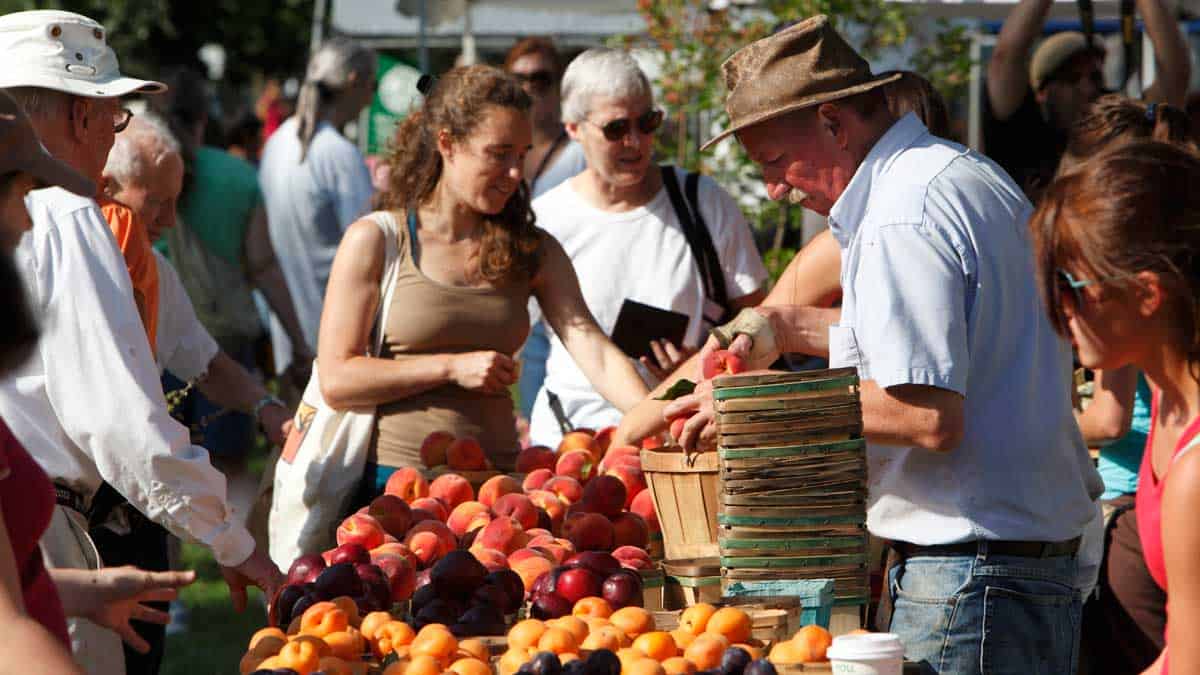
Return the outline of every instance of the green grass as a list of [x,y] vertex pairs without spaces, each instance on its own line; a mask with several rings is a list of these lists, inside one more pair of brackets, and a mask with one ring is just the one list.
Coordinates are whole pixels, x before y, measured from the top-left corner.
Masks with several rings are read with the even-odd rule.
[[238,665],[251,635],[266,624],[266,616],[261,593],[253,589],[248,608],[241,614],[234,612],[230,603],[229,591],[208,548],[186,543],[183,548],[184,567],[197,570],[198,580],[180,594],[190,611],[189,630],[185,633],[168,636],[162,670],[162,675],[214,675],[238,672]]

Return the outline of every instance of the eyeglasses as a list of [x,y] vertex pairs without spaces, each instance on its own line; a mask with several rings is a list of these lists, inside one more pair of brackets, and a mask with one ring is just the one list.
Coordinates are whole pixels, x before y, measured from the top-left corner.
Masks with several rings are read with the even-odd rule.
[[545,70],[539,70],[529,73],[511,73],[524,85],[528,85],[533,92],[539,94],[545,93],[555,82],[555,76],[551,71]]
[[1076,280],[1071,273],[1059,267],[1056,271],[1057,275],[1055,288],[1059,308],[1069,308],[1075,313],[1084,305],[1085,299],[1081,290],[1088,286],[1105,284],[1117,280],[1133,277],[1133,274],[1121,274],[1094,280]]
[[635,118],[624,118],[610,121],[602,125],[597,124],[590,120],[584,119],[590,124],[599,128],[607,140],[611,142],[618,142],[627,136],[635,126],[640,133],[648,135],[654,133],[662,123],[665,114],[660,110],[651,110]]
[[134,114],[129,108],[119,108],[114,114],[113,119],[114,133],[120,133],[126,129],[134,115]]

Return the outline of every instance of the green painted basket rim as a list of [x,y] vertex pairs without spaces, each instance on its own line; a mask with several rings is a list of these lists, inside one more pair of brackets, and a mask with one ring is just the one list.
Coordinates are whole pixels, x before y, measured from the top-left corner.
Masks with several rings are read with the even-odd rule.
[[788,383],[753,385],[719,388],[713,388],[713,397],[717,401],[744,398],[763,397],[778,394],[799,393],[840,389],[858,385],[859,381],[858,376],[850,376],[822,380]]
[[859,605],[864,605],[869,603],[869,595],[861,595],[859,596],[851,596],[839,598],[835,597],[832,604],[836,606]]
[[686,587],[699,587],[717,585],[721,583],[721,576],[709,576],[695,577],[667,575],[667,579]]
[[810,567],[830,567],[849,564],[862,564],[866,562],[867,557],[865,553],[839,554],[800,559],[783,557],[721,557],[721,563],[723,567],[727,567],[747,569],[800,569]]
[[866,536],[843,535],[845,536],[799,538],[793,539],[732,539],[718,538],[719,546],[723,549],[746,549],[751,548],[781,550],[792,550],[808,548],[816,546],[857,546],[866,544]]
[[759,448],[740,448],[734,449],[718,447],[719,459],[724,460],[749,459],[759,459],[830,452],[837,452],[860,449],[865,450],[865,439],[859,438],[829,443],[809,444]]
[[792,526],[845,524],[861,524],[865,522],[865,514],[861,516],[855,515],[802,518],[778,518],[747,516],[732,516],[718,513],[718,521],[719,525],[742,526],[765,526],[769,525]]

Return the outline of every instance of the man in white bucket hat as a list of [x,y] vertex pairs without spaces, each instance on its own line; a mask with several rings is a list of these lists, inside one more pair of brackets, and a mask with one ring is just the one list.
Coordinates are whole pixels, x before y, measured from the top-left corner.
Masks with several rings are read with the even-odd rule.
[[[230,586],[236,608],[245,606],[247,584],[255,584],[272,593],[281,575],[227,506],[225,477],[211,466],[206,451],[190,444],[189,431],[170,417],[122,255],[95,201],[56,187],[32,192],[26,203],[33,225],[16,250],[15,259],[45,326],[36,357],[0,385],[0,415],[53,479],[60,503],[42,545],[50,567],[97,567],[102,561],[86,532],[90,524],[135,529],[145,518],[210,547]],[[163,92],[163,84],[122,76],[102,25],[84,16],[62,11],[27,11],[0,16],[0,85],[22,105],[49,152],[98,184],[115,137],[127,124],[132,114],[121,107],[120,95]],[[70,626],[76,659],[92,673],[125,672],[119,637],[86,621]],[[157,671],[157,662],[148,664],[145,672]]]

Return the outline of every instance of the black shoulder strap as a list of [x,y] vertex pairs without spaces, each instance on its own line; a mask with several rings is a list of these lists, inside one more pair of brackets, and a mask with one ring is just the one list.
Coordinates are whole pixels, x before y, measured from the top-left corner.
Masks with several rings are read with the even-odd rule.
[[661,169],[664,184],[682,228],[693,256],[701,273],[705,296],[721,307],[722,313],[721,317],[704,317],[716,325],[724,323],[730,313],[726,286],[720,263],[711,236],[700,212],[698,201],[698,190],[699,174],[689,173],[685,179],[687,194],[686,203],[679,186],[673,165],[662,165]]

